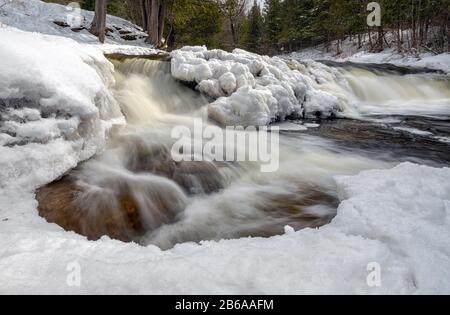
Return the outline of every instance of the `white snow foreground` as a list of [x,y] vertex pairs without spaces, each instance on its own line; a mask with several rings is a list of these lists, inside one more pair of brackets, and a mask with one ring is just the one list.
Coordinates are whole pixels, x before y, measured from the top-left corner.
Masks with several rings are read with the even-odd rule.
[[328,92],[320,90],[320,87],[310,74],[314,69],[308,69],[303,65],[295,61],[288,63],[277,57],[262,56],[237,49],[230,53],[220,50],[208,50],[204,47],[185,47],[172,53],[172,75],[177,79],[185,82],[194,83],[199,91],[215,99],[208,107],[209,116],[223,125],[250,125],[263,126],[277,120],[283,120],[289,116],[315,118],[319,116],[325,118],[336,114],[339,110],[339,99]]
[[56,178],[66,171],[76,166],[78,162],[89,158],[103,149],[108,132],[114,125],[126,123],[109,88],[114,84],[113,68],[100,51],[87,45],[81,45],[70,39],[20,31],[12,28],[1,28],[0,36],[0,64],[0,189],[15,186],[21,189],[36,188]]
[[[82,294],[87,293],[110,294],[114,293],[195,294],[301,294],[306,293],[365,294],[450,293],[450,228],[449,224],[450,200],[450,168],[438,169],[406,163],[391,170],[366,171],[356,176],[336,178],[343,200],[332,223],[319,229],[308,229],[294,232],[287,226],[285,235],[269,238],[249,238],[216,242],[208,241],[199,245],[190,243],[177,245],[174,249],[165,252],[153,246],[141,247],[135,244],[127,244],[105,238],[99,241],[91,242],[76,234],[62,231],[59,227],[47,223],[37,215],[34,194],[26,191],[2,191],[0,201],[0,293],[65,293]],[[370,287],[366,279],[374,270],[367,271],[368,267],[379,266],[379,282],[369,281]],[[79,275],[80,283],[73,280]]]

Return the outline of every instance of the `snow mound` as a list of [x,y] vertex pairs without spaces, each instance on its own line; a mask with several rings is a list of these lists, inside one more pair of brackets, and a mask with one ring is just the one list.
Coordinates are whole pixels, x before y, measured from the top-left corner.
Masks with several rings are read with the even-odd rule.
[[26,186],[44,184],[73,167],[80,161],[90,157],[102,149],[108,131],[113,125],[124,122],[121,112],[109,89],[114,84],[113,67],[104,57],[101,51],[86,45],[81,45],[70,39],[33,33],[24,32],[10,28],[2,28],[0,32],[0,41],[8,44],[0,45],[0,187],[21,183]]
[[302,65],[292,60],[290,65],[278,57],[262,56],[237,49],[230,53],[220,50],[208,50],[204,47],[185,47],[172,53],[171,74],[177,79],[185,82],[194,83],[199,91],[215,99],[208,107],[209,116],[224,125],[266,125],[277,120],[283,120],[289,116],[314,118],[318,116],[325,118],[336,114],[339,109],[339,99],[325,91],[321,90],[317,82],[305,71],[301,74]]

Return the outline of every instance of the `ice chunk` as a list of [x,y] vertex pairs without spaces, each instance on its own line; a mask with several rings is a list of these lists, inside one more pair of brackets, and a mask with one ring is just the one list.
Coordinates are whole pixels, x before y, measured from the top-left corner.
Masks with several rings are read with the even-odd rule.
[[[312,75],[305,72],[306,67],[294,61],[288,63],[277,57],[262,56],[237,49],[230,53],[219,50],[208,50],[204,47],[183,47],[182,49],[172,52],[172,74],[177,80],[196,83],[199,91],[217,100],[210,104],[209,111],[210,117],[223,124],[254,125],[265,125],[277,120],[283,120],[290,116],[301,116],[305,113],[309,117],[316,116],[320,112],[320,117],[334,116],[339,109],[338,99],[320,89],[319,80]],[[327,73],[315,64],[317,77],[323,76]]]

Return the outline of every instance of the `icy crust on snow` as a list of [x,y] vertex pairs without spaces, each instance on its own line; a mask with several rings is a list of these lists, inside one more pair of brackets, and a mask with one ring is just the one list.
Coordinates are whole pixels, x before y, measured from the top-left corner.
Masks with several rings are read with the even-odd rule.
[[25,32],[10,28],[0,29],[0,74],[0,188],[15,184],[35,185],[44,184],[53,178],[59,176],[80,161],[88,158],[102,150],[107,132],[116,124],[125,123],[119,107],[108,88],[114,84],[113,67],[104,57],[101,51],[86,45],[81,45],[70,39]]
[[[109,294],[116,293],[199,294],[410,294],[450,293],[450,231],[449,227],[450,195],[450,168],[439,169],[407,163],[390,170],[365,171],[356,176],[336,178],[342,201],[333,223],[318,229],[307,229],[295,232],[287,226],[285,235],[269,238],[252,238],[203,242],[199,245],[191,243],[181,244],[168,251],[162,251],[155,246],[141,247],[135,244],[127,244],[105,238],[96,242],[90,242],[78,235],[63,231],[55,225],[48,224],[33,211],[37,205],[32,193],[20,191],[4,191],[0,196],[0,293],[86,293]],[[381,286],[368,286],[367,279],[370,273],[366,268],[379,263]],[[68,286],[67,280],[75,265],[80,267],[81,282],[79,287]]]
[[[277,120],[283,120],[288,116],[313,118],[320,116],[325,118],[336,114],[339,109],[339,103],[337,98],[328,92],[321,90],[317,82],[308,75],[303,65],[295,61],[291,61],[291,65],[277,57],[262,56],[237,49],[230,53],[220,50],[208,50],[204,47],[185,47],[172,53],[171,69],[172,74],[176,79],[186,82],[194,83],[199,91],[213,98],[215,101],[210,104],[208,110],[210,117],[224,125],[266,125]],[[303,74],[299,69],[304,70]]]

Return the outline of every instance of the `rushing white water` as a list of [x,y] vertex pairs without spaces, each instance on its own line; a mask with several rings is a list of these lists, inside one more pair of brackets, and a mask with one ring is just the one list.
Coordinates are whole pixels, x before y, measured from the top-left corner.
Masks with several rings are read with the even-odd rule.
[[[181,242],[228,239],[250,236],[271,236],[283,233],[286,225],[298,229],[325,225],[335,216],[338,201],[334,175],[351,175],[365,169],[383,168],[393,165],[369,150],[354,152],[336,143],[304,132],[311,124],[297,125],[294,121],[281,133],[279,151],[279,168],[273,173],[262,173],[259,162],[174,161],[171,150],[177,140],[171,137],[173,129],[183,125],[193,132],[181,141],[188,143],[201,139],[202,135],[194,132],[198,120],[202,120],[202,127],[223,131],[222,127],[218,126],[207,118],[207,106],[210,100],[173,79],[170,74],[170,63],[141,59],[131,59],[123,61],[114,61],[116,82],[114,94],[128,122],[127,126],[110,139],[107,150],[103,155],[85,163],[71,174],[77,185],[77,206],[85,217],[79,230],[86,235],[108,235],[126,240],[133,240],[143,245],[154,244],[166,250]],[[448,99],[448,81],[426,75],[403,76],[385,73],[377,75],[370,71],[358,69],[328,69],[327,79],[318,83],[320,87],[339,96],[346,105],[344,115],[351,113],[359,117],[375,114],[410,113],[412,109],[423,114],[441,114],[446,112]],[[257,131],[235,130],[232,138],[213,138],[208,140],[226,150],[232,148],[241,154],[257,148],[235,142],[235,135],[251,135]],[[192,156],[203,156],[202,147],[193,146]],[[420,101],[423,107],[411,106],[414,101]],[[385,86],[385,93],[378,93]]]
[[[361,170],[376,167],[386,167],[387,163],[373,160],[354,154],[340,152],[331,142],[307,135],[282,136],[280,147],[280,169],[274,173],[261,173],[258,163],[192,162],[177,164],[171,158],[169,152],[175,140],[169,137],[174,126],[183,125],[193,128],[193,118],[203,117],[205,127],[214,124],[206,119],[206,108],[207,100],[170,77],[167,63],[140,59],[115,62],[117,85],[114,93],[129,123],[127,128],[110,141],[109,148],[104,155],[83,165],[76,173],[77,181],[86,191],[78,197],[82,206],[95,216],[95,209],[105,208],[120,212],[120,199],[125,195],[136,200],[147,235],[138,241],[143,244],[155,244],[163,248],[169,248],[180,242],[253,236],[268,236],[283,233],[285,224],[297,229],[324,225],[334,217],[337,205],[337,196],[333,176],[340,174],[353,174]],[[220,140],[223,145],[230,145],[226,141]]]
[[339,97],[343,106],[343,113],[344,117],[361,118],[376,115],[406,115],[429,116],[450,116],[450,81],[448,76],[428,73],[416,74],[408,74],[404,75],[393,72],[370,71],[366,69],[354,67],[339,68],[339,73],[332,79],[325,83],[320,87]]

